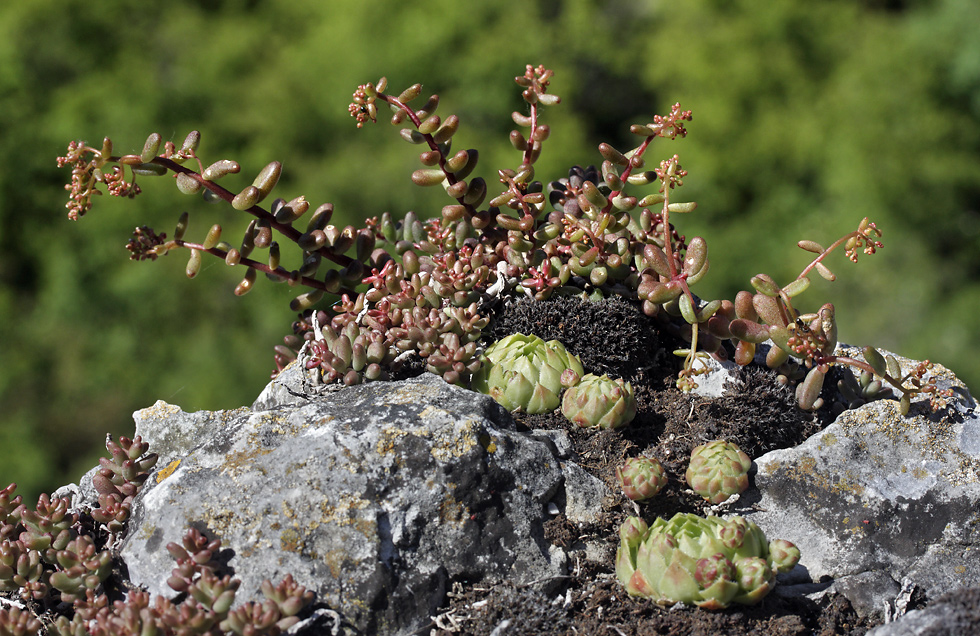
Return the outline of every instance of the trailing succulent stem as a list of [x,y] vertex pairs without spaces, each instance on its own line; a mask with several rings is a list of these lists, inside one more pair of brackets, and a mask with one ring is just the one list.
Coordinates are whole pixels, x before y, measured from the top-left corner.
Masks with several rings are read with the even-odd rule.
[[[351,384],[388,379],[411,359],[450,382],[467,386],[485,363],[479,352],[487,345],[483,333],[499,297],[525,296],[544,301],[554,295],[622,296],[689,344],[675,353],[685,358],[676,385],[688,391],[707,370],[707,356],[748,364],[754,360],[758,344],[772,340],[765,363],[798,384],[797,397],[802,409],[820,408],[822,383],[831,365],[847,365],[871,377],[849,403],[886,395],[875,382],[889,384],[901,394],[903,413],[917,394],[939,395],[925,368],[904,377],[867,352],[864,361],[838,355],[834,306],[827,303],[815,314],[800,314],[792,300],[808,288],[812,271],[829,280],[836,278],[825,262],[841,246],[851,261],[880,249],[880,230],[867,219],[825,248],[812,240],[799,241],[799,247],[816,255],[794,280],[782,287],[764,273],[751,279],[754,292],[742,291],[732,300],[702,300],[691,289],[709,272],[708,245],[701,236],[688,240],[675,229],[674,218],[695,211],[696,203],[675,200],[687,172],[675,153],[647,168],[647,157],[655,141],[684,138],[693,115],[675,103],[667,114],[630,127],[639,144],[626,152],[600,143],[601,167],[572,167],[565,178],[537,180],[535,166],[552,131],[544,121],[545,110],[561,102],[550,90],[553,71],[530,65],[515,79],[525,103],[524,112],[513,112],[510,142],[519,154],[514,167],[499,168],[490,179],[476,175],[479,151],[452,147],[461,119],[437,114],[439,96],[423,97],[418,83],[397,94],[387,92],[386,79],[357,87],[349,110],[360,128],[388,111],[403,140],[419,147],[420,166],[410,177],[419,187],[442,187],[449,199],[435,218],[423,218],[410,211],[398,222],[388,213],[365,219],[362,227],[331,225],[332,204],[314,207],[301,196],[262,205],[280,179],[281,163],[271,162],[247,185],[235,192],[217,183],[241,171],[239,163],[225,159],[206,165],[198,156],[200,133],[192,131],[179,146],[153,133],[139,155],[114,155],[108,137],[99,147],[73,141],[58,165],[71,166],[69,218],[83,217],[102,188],[111,195],[133,197],[140,192],[136,177],[172,174],[179,191],[224,204],[252,217],[237,248],[227,241],[216,223],[198,243],[185,238],[189,218],[182,216],[171,239],[145,226],[137,228],[127,247],[135,260],[151,260],[180,249],[190,250],[186,275],[196,277],[206,254],[246,270],[234,293],[247,294],[261,272],[273,281],[303,288],[290,305],[299,315],[292,332],[275,350],[276,374],[299,355],[316,382]],[[280,244],[287,242],[300,249],[297,268],[283,265]],[[638,190],[654,184],[652,193]]]

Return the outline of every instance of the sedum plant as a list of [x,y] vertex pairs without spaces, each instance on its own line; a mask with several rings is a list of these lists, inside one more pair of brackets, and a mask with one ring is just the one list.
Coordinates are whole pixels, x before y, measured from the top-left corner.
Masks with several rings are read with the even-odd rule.
[[107,437],[106,447],[112,457],[100,459],[102,466],[92,480],[98,495],[99,506],[74,508],[67,498],[41,495],[35,509],[29,509],[15,493],[15,483],[0,490],[0,592],[15,593],[32,605],[25,608],[0,609],[0,635],[31,636],[144,636],[151,634],[162,636],[276,636],[300,621],[296,615],[312,602],[314,595],[287,575],[277,587],[264,580],[261,589],[266,601],[245,603],[231,609],[240,581],[228,575],[219,576],[220,563],[215,559],[221,541],[208,539],[195,529],[187,530],[181,544],[169,543],[166,548],[177,563],[167,585],[184,596],[174,601],[135,589],[129,590],[124,600],[109,601],[110,592],[104,588],[115,564],[112,547],[128,521],[132,501],[148,477],[158,458],[141,439],[120,437],[118,443]]
[[627,425],[635,417],[637,408],[632,386],[621,379],[612,379],[605,375],[599,376],[587,374],[565,392],[561,405],[562,414],[570,421],[584,428],[597,427],[603,429],[616,429]]
[[[136,179],[171,174],[180,193],[201,196],[250,218],[247,228],[234,242],[218,223],[191,240],[187,214],[181,216],[171,237],[145,226],[137,228],[127,246],[134,260],[150,260],[179,251],[188,256],[186,275],[196,277],[205,258],[219,259],[244,272],[235,294],[247,294],[260,275],[298,289],[290,308],[300,315],[275,353],[276,374],[299,355],[316,382],[353,384],[392,377],[405,366],[421,366],[453,383],[466,385],[482,366],[483,331],[500,299],[525,296],[544,301],[553,295],[622,296],[688,344],[675,352],[684,359],[676,384],[687,391],[706,370],[705,356],[749,364],[762,342],[773,341],[764,362],[798,385],[797,400],[803,409],[819,408],[824,379],[832,365],[847,365],[891,387],[900,395],[902,412],[907,413],[912,399],[923,393],[935,402],[943,397],[927,374],[929,365],[905,375],[870,346],[862,359],[838,355],[834,305],[825,302],[815,314],[795,309],[796,298],[808,288],[812,273],[834,280],[826,261],[840,248],[852,262],[882,247],[880,230],[867,219],[825,247],[810,239],[797,243],[813,257],[794,280],[782,285],[763,273],[751,278],[751,288],[730,299],[703,300],[692,290],[709,272],[708,244],[701,236],[688,239],[675,228],[675,220],[696,210],[696,204],[676,195],[688,173],[677,154],[668,150],[662,160],[650,160],[652,149],[684,137],[693,114],[676,103],[668,113],[629,127],[637,146],[621,150],[603,142],[598,148],[600,167],[571,167],[566,175],[538,176],[535,167],[551,133],[544,115],[561,100],[550,91],[552,70],[528,65],[516,80],[526,108],[510,115],[516,127],[509,135],[516,154],[513,164],[480,175],[478,150],[455,145],[461,124],[457,115],[440,115],[438,95],[423,98],[420,83],[389,93],[386,79],[358,86],[349,109],[359,128],[387,116],[405,141],[417,147],[420,166],[409,176],[418,187],[442,189],[448,199],[432,219],[408,212],[399,220],[387,212],[344,227],[331,224],[333,204],[313,205],[301,196],[269,200],[283,169],[275,160],[259,170],[251,183],[235,181],[243,166],[228,158],[208,163],[199,156],[200,134],[194,130],[179,144],[151,133],[139,154],[114,154],[111,138],[96,146],[73,140],[58,164],[72,169],[68,210],[72,220],[87,214],[98,194],[133,197],[141,192]],[[282,247],[292,244],[292,266]]]
[[696,605],[706,609],[723,609],[733,603],[750,605],[758,603],[774,587],[776,573],[789,572],[799,560],[799,550],[790,542],[783,540],[769,542],[757,525],[739,516],[726,520],[714,516],[702,517],[687,513],[677,513],[669,521],[659,517],[649,526],[641,519],[632,516],[621,525],[620,542],[616,558],[616,575],[629,595],[649,598],[661,605],[672,605],[679,602]]

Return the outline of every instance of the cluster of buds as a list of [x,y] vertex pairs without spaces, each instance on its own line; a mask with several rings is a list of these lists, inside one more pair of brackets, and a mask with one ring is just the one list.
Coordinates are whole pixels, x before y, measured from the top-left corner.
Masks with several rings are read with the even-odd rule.
[[512,334],[491,345],[481,357],[482,364],[472,381],[473,390],[488,394],[508,410],[536,414],[554,411],[559,406],[561,393],[564,387],[562,380],[570,377],[566,372],[571,370],[571,377],[581,376],[584,371],[580,361],[575,355],[568,353],[561,343],[554,340],[546,342],[534,335]]
[[605,375],[599,376],[588,374],[566,390],[561,405],[562,414],[570,421],[583,428],[617,429],[627,425],[636,416],[637,408],[632,386],[621,379],[612,379]]
[[628,458],[624,465],[616,468],[617,479],[625,495],[633,501],[644,501],[653,497],[659,493],[667,483],[667,475],[660,461],[652,457],[639,456]]

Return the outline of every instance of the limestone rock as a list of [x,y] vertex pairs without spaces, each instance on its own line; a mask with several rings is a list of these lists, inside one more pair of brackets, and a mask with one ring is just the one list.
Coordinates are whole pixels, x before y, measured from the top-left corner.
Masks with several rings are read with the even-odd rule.
[[237,599],[261,598],[257,588],[265,577],[276,582],[289,572],[352,625],[366,633],[409,633],[427,625],[453,581],[547,582],[567,573],[567,555],[544,540],[543,524],[553,499],[565,504],[564,477],[554,443],[515,431],[512,417],[489,397],[449,385],[430,373],[407,381],[371,383],[313,397],[304,393],[302,378],[294,370],[266,389],[253,408],[213,413],[187,413],[161,402],[136,414],[137,430],[161,456],[157,472],[140,495],[121,554],[133,583],[160,594],[174,596],[165,583],[173,564],[164,546],[180,540],[184,528],[191,525],[222,541],[236,575],[244,581]]
[[[961,586],[980,586],[980,421],[974,400],[952,373],[936,366],[940,388],[953,387],[956,395],[949,405],[933,414],[924,401],[914,403],[909,417],[901,417],[895,400],[879,400],[842,413],[830,426],[795,448],[775,451],[756,459],[755,489],[748,490],[739,502],[746,517],[757,523],[768,535],[787,539],[799,546],[802,556],[798,569],[805,568],[812,582],[832,576],[837,590],[849,597],[860,613],[881,612],[894,601],[899,582],[909,578],[928,599]],[[899,358],[905,373],[917,363]]]
[[867,636],[960,636],[980,633],[980,588],[958,590],[939,599],[933,604],[923,609],[910,611],[893,622],[884,624],[869,631]]

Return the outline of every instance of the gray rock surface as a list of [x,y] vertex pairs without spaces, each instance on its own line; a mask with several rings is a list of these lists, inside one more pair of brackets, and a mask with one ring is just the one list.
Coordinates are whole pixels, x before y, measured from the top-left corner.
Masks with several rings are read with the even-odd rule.
[[980,587],[962,590],[958,590],[924,609],[914,610],[900,617],[896,620],[877,627],[869,631],[867,636],[966,636],[980,633]]
[[300,377],[293,371],[268,386],[252,409],[207,413],[187,413],[162,402],[136,413],[137,430],[161,456],[157,471],[139,497],[122,553],[132,581],[155,593],[174,596],[165,583],[173,564],[164,546],[180,541],[184,528],[193,526],[222,541],[236,575],[244,580],[237,599],[261,598],[257,588],[263,578],[279,581],[288,572],[364,633],[408,633],[426,626],[453,581],[510,580],[544,585],[567,572],[567,555],[544,540],[543,529],[550,502],[573,510],[581,519],[593,514],[583,496],[565,493],[565,473],[575,482],[595,490],[594,477],[563,469],[556,450],[564,440],[515,432],[512,417],[490,398],[449,385],[433,374],[401,382],[372,383],[314,397],[305,395]]
[[[948,406],[932,414],[926,402],[914,402],[909,417],[901,417],[895,400],[879,400],[841,414],[833,424],[795,448],[771,452],[756,459],[755,486],[738,501],[744,513],[769,535],[793,540],[802,552],[799,568],[804,568],[813,582],[829,576],[836,580],[834,588],[852,601],[859,613],[883,612],[893,606],[902,580],[907,578],[929,599],[961,586],[980,586],[980,421],[974,400],[951,372],[936,366],[940,387],[954,387],[957,393]],[[916,363],[899,358],[906,373]]]

